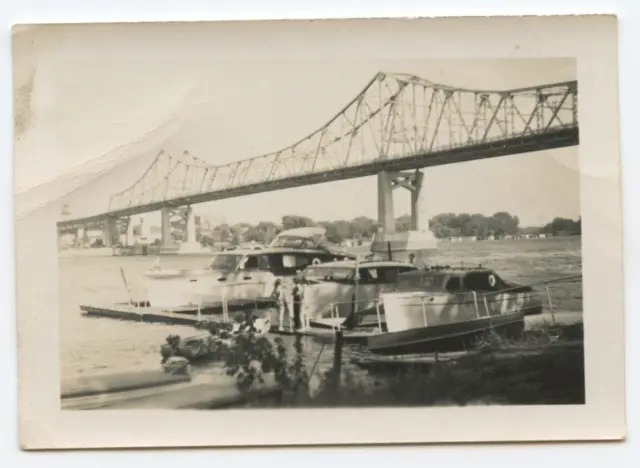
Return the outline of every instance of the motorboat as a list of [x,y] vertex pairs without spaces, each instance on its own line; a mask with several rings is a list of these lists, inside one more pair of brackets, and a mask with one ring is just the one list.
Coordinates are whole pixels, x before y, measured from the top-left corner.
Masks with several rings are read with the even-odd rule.
[[278,234],[268,247],[257,250],[252,248],[231,250],[215,253],[206,268],[194,270],[165,269],[160,266],[158,261],[144,273],[147,293],[147,306],[166,310],[179,309],[181,313],[216,314],[242,310],[249,308],[258,309],[272,306],[272,295],[277,278],[285,280],[291,279],[308,266],[330,262],[354,259],[355,256],[335,247],[326,241],[325,228],[308,227],[287,230]]
[[507,337],[519,337],[524,330],[524,316],[542,313],[543,302],[538,292],[531,287],[510,283],[502,279],[495,271],[480,266],[475,268],[463,268],[439,267],[400,274],[394,290],[383,292],[380,297],[384,305],[384,318],[378,318],[384,321],[384,332],[368,337],[368,347],[371,352],[385,354],[404,354],[459,351],[474,346],[480,338],[492,332]]
[[[361,317],[372,317],[368,324],[374,327],[377,323],[375,317],[381,293],[387,289],[394,287],[400,274],[419,269],[414,264],[407,262],[387,260],[360,261],[356,260],[333,262],[308,266],[301,275],[305,288],[302,306],[303,313],[308,317],[310,326],[315,327],[332,327],[343,326],[345,320],[357,313]],[[360,326],[366,326],[363,320]]]

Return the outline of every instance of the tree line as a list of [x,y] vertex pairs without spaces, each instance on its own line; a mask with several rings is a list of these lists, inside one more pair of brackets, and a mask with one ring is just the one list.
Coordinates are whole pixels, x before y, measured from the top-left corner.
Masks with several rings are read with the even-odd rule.
[[[206,243],[227,242],[238,244],[248,242],[269,243],[280,231],[302,227],[320,226],[325,228],[327,239],[332,242],[339,243],[347,239],[362,241],[369,240],[378,230],[378,221],[365,217],[358,217],[352,220],[316,221],[304,216],[285,215],[279,224],[268,221],[262,221],[256,224],[242,223],[231,225],[225,224],[217,226],[210,232],[201,232],[201,240]],[[518,217],[507,212],[498,212],[492,215],[443,213],[429,219],[429,228],[436,238],[467,237],[476,237],[482,240],[489,237],[498,238],[528,234],[544,234],[558,236],[581,234],[581,219],[575,220],[558,217],[541,227],[522,227]],[[396,231],[401,232],[409,230],[411,225],[409,214],[396,218]]]

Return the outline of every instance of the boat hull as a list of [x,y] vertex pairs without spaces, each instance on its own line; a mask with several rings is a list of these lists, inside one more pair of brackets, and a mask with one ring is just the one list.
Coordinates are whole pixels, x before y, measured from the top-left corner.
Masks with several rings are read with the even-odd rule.
[[396,355],[426,353],[464,351],[472,348],[482,339],[492,333],[508,338],[516,339],[522,336],[525,327],[524,314],[521,312],[507,315],[483,317],[467,321],[415,328],[400,331],[383,333],[370,336],[367,342],[368,349],[373,353],[380,354],[392,354]]
[[269,273],[258,273],[251,276],[239,275],[235,273],[223,275],[217,272],[209,272],[163,271],[146,273],[146,288],[149,302],[152,307],[173,308],[191,305],[196,309],[199,304],[203,308],[224,302],[242,304],[249,304],[253,302],[262,302],[269,297],[273,289],[274,276]]

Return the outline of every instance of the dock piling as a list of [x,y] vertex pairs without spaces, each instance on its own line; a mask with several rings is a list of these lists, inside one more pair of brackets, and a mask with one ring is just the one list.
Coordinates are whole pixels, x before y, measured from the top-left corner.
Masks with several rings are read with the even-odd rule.
[[333,372],[332,380],[334,393],[338,393],[337,392],[340,386],[341,376],[342,353],[343,341],[343,331],[338,329],[335,333],[334,361],[332,373]]

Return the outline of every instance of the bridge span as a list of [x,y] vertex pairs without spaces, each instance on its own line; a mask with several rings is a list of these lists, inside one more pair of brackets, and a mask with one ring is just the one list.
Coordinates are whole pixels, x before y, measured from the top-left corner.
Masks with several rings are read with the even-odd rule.
[[[90,216],[60,221],[57,228],[67,229],[159,210],[166,210],[211,201],[276,190],[374,175],[379,175],[379,214],[381,225],[393,230],[389,221],[392,210],[387,192],[398,185],[419,192],[416,175],[422,168],[571,146],[579,144],[577,85],[574,81],[507,90],[473,90],[441,85],[413,75],[379,72],[354,98],[322,127],[291,145],[278,151],[228,164],[215,166],[189,154],[173,155],[161,150],[150,166],[133,185],[111,196],[108,211]],[[414,177],[401,172],[414,169]]]

